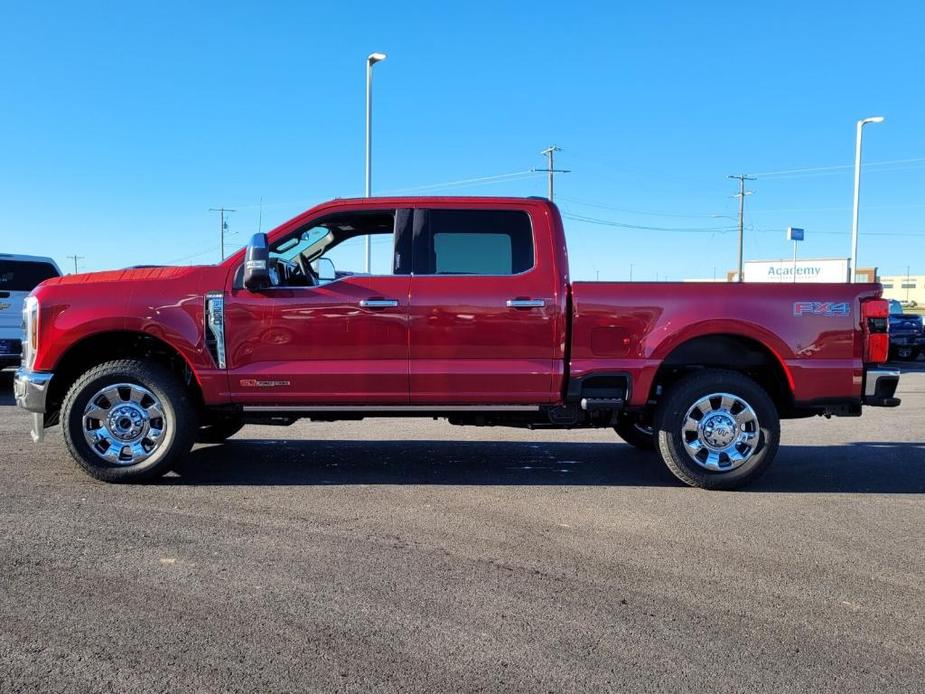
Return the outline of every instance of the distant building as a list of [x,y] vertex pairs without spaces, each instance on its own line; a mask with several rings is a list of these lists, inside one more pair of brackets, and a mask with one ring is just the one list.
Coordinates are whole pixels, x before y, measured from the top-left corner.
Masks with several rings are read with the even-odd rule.
[[[795,261],[791,259],[745,261],[744,266],[744,282],[781,283],[830,283],[847,282],[849,277],[849,260],[845,258],[799,259]],[[858,282],[876,282],[877,268],[873,268],[858,268],[856,275]],[[726,274],[726,280],[732,282],[737,280],[737,274],[734,270]]]
[[914,303],[919,306],[925,306],[925,275],[892,275],[879,277],[884,289],[884,297],[891,299],[895,299],[905,303]]

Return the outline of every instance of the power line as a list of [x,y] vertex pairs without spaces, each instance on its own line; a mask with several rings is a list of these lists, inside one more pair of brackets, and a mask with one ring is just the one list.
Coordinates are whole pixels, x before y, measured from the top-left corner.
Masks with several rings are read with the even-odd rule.
[[704,219],[713,218],[713,215],[701,214],[690,214],[668,213],[658,212],[650,210],[641,210],[629,208],[625,208],[597,202],[578,199],[568,196],[560,196],[560,199],[584,206],[641,215],[671,218],[700,219]]
[[663,227],[639,225],[621,222],[614,220],[578,215],[572,213],[564,212],[561,216],[571,220],[606,226],[632,230],[687,233],[732,233],[736,228],[724,227]]
[[420,192],[455,187],[462,187],[498,183],[521,178],[528,178],[534,176],[538,171],[533,169],[519,171],[494,175],[418,186],[395,189],[383,192],[384,195],[390,195],[413,192]]
[[[760,172],[753,175],[762,177],[784,176],[843,170],[849,170],[854,168],[854,164],[846,164],[842,165],[837,165],[803,168],[784,170]],[[869,162],[864,164],[864,168],[917,163],[925,162],[925,157],[918,158],[878,161],[880,162]]]

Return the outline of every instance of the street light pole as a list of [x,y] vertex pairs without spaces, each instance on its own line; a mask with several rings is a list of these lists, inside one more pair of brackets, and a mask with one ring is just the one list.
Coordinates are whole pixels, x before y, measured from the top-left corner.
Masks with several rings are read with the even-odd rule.
[[859,201],[863,126],[869,123],[881,123],[885,120],[883,116],[863,118],[857,121],[856,130],[856,144],[854,190],[850,266],[849,271],[849,282],[854,284],[857,280],[858,227],[859,211]]
[[[372,69],[374,64],[386,59],[387,55],[380,52],[376,52],[369,55],[366,62],[366,117],[365,140],[365,197],[371,197],[371,179],[372,175],[371,162],[372,130]],[[365,235],[365,271],[368,275],[371,270],[371,235]]]

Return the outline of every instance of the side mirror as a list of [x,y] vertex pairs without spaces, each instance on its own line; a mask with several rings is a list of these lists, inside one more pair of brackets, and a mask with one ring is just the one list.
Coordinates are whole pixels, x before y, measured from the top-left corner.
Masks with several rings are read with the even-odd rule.
[[245,287],[251,291],[260,290],[270,285],[269,266],[269,252],[268,239],[266,233],[259,233],[253,235],[247,247],[245,256],[243,282]]
[[318,280],[325,283],[334,281],[336,278],[336,270],[333,262],[330,258],[322,257],[315,261]]

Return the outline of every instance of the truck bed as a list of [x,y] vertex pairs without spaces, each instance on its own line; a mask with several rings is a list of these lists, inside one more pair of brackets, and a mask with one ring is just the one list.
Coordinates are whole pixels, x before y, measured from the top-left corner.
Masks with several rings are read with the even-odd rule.
[[590,372],[612,371],[629,373],[632,383],[629,404],[640,406],[647,401],[656,371],[680,344],[702,336],[729,335],[758,344],[773,355],[780,364],[797,402],[810,403],[826,399],[859,397],[863,373],[863,347],[860,337],[860,300],[881,296],[879,284],[650,283],[574,282],[571,289],[573,309],[569,373],[574,378]]

